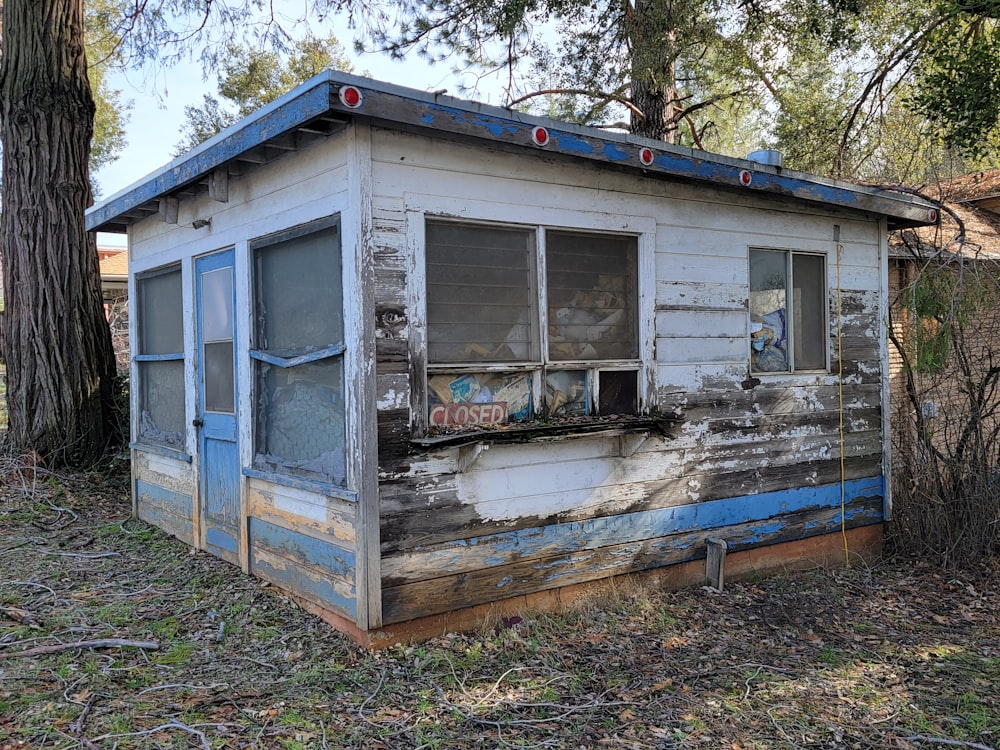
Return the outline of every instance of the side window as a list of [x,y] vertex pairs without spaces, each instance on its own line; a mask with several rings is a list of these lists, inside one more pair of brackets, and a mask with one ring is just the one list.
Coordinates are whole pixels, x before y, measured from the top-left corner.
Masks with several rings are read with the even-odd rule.
[[294,474],[339,484],[346,482],[345,455],[345,419],[343,375],[344,333],[340,235],[338,222],[331,218],[252,242],[255,328],[251,357],[254,361],[255,389],[255,466],[260,469]]
[[822,255],[765,249],[750,249],[749,300],[752,371],[763,373],[825,370],[828,366],[828,340],[826,318],[827,294],[825,259]]
[[553,419],[636,413],[638,400],[639,347],[638,343],[637,238],[633,236],[468,224],[430,220],[426,224],[428,387],[428,425],[432,431],[492,426],[541,418]]
[[182,282],[180,266],[176,266],[139,276],[136,281],[138,329],[137,353],[134,358],[137,364],[139,422],[138,429],[138,441],[179,449],[183,447],[185,430],[185,407]]

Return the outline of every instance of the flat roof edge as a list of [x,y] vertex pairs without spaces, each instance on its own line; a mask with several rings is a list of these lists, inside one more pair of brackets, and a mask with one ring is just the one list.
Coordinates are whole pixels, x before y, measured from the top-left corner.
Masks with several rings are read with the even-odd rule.
[[[937,211],[935,205],[912,195],[809,175],[751,161],[713,154],[627,134],[604,131],[483,104],[397,86],[329,69],[147,177],[87,211],[87,230],[123,229],[132,211],[201,178],[245,152],[312,119],[332,113],[346,119],[364,118],[387,127],[400,127],[444,134],[454,138],[489,142],[525,153],[555,154],[624,169],[651,177],[672,178],[709,184],[733,191],[780,196],[822,205],[852,209],[887,217],[891,229],[936,223]],[[338,92],[349,85],[359,89],[360,102],[348,104],[339,99]]]

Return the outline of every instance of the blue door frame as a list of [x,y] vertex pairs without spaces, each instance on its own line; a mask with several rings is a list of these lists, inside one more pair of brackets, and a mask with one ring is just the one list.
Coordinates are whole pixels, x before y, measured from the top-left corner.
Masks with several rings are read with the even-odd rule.
[[238,433],[236,410],[238,403],[236,368],[236,351],[234,250],[230,249],[195,259],[197,336],[197,411],[194,424],[198,431],[200,514],[203,546],[208,551],[235,564],[241,564],[242,526],[243,522],[240,499],[240,475]]

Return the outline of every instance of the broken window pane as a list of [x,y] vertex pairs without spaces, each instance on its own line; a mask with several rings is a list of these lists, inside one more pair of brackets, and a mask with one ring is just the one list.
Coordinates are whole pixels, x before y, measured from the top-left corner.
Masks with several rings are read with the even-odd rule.
[[599,411],[601,415],[619,414],[624,415],[636,415],[638,406],[638,384],[636,371],[599,371]]
[[546,236],[545,250],[549,339],[549,356],[554,361],[633,359],[638,358],[637,295],[637,240],[633,237],[582,234],[551,231]]
[[426,226],[427,325],[428,361],[436,363],[481,362],[520,362],[535,357],[534,315],[532,272],[533,233],[527,230],[444,223],[429,221]]
[[183,360],[170,360],[168,361],[143,361],[138,363],[139,397],[140,409],[139,440],[179,448],[183,446],[185,425],[184,412],[185,397]]

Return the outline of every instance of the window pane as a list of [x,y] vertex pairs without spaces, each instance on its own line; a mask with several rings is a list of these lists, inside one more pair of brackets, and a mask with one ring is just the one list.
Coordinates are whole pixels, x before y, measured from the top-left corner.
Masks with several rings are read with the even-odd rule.
[[581,416],[589,413],[588,404],[587,372],[582,369],[572,371],[549,371],[546,376],[546,404],[547,412],[550,417],[567,416]]
[[632,415],[637,414],[638,394],[637,371],[600,371],[599,376],[599,410],[601,415],[617,414]]
[[206,343],[204,347],[204,388],[205,410],[213,412],[234,413],[234,360],[233,341]]
[[434,363],[463,362],[518,362],[532,359],[535,348],[533,344],[534,314],[531,253],[533,244],[533,233],[523,230],[428,222],[426,226],[427,322],[428,361]]
[[184,404],[185,393],[184,384],[184,362],[177,360],[167,361],[139,362],[138,367],[140,413],[139,440],[175,447],[182,447],[184,440],[185,419]]
[[787,253],[783,251],[750,250],[749,297],[752,370],[759,372],[780,372],[789,370],[787,339]]
[[555,361],[610,359],[633,359],[638,357],[637,315],[637,240],[633,237],[620,237],[549,232],[546,237],[546,261],[549,338],[549,357]]
[[313,351],[340,343],[343,339],[341,264],[339,230],[336,226],[256,249],[256,284],[258,324],[256,348],[284,356]]
[[338,483],[346,482],[345,459],[345,432],[341,358],[331,358],[290,368],[279,368],[257,361],[259,397],[258,463],[262,462],[277,470],[293,469],[297,473],[315,474]]
[[468,373],[464,374],[443,374],[431,375],[428,379],[428,423],[432,429],[466,426],[481,426],[528,420],[531,416],[531,375],[526,373]]
[[205,341],[213,341],[231,339],[233,335],[233,274],[232,267],[225,267],[201,274],[202,335]]
[[793,254],[793,287],[792,291],[793,311],[793,348],[794,366],[796,370],[823,369],[827,368],[827,340],[825,308],[825,277],[824,260],[821,256]]
[[172,271],[138,279],[139,354],[175,354],[183,351],[183,309],[181,279],[181,270]]

